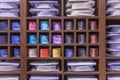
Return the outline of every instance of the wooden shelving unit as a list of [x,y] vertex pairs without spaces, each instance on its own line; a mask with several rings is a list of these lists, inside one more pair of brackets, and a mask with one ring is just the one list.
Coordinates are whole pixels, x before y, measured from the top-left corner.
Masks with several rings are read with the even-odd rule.
[[[56,75],[60,76],[60,80],[67,80],[67,78],[65,77],[72,75],[93,75],[97,76],[98,80],[107,80],[106,77],[108,75],[116,74],[120,74],[120,72],[107,72],[106,69],[106,62],[107,60],[120,59],[119,57],[106,57],[106,37],[105,39],[106,33],[106,24],[107,20],[120,20],[120,18],[119,16],[113,17],[107,17],[106,14],[106,1],[104,0],[95,0],[96,2],[96,7],[95,5],[96,11],[96,16],[87,16],[69,17],[65,16],[65,11],[64,13],[65,7],[65,5],[67,0],[58,0],[60,5],[61,5],[60,14],[60,16],[54,17],[32,17],[28,16],[29,14],[28,10],[29,8],[29,0],[20,0],[20,18],[11,18],[4,17],[6,18],[0,18],[0,21],[4,21],[4,20],[8,22],[8,30],[6,31],[0,31],[0,34],[6,34],[8,37],[8,43],[3,45],[4,44],[0,44],[0,48],[3,47],[7,48],[8,50],[8,57],[6,58],[0,58],[0,60],[9,60],[16,61],[16,60],[20,61],[20,71],[4,72],[0,72],[0,74],[10,75],[14,74],[16,75],[20,75],[20,80],[29,80],[30,76],[33,75]],[[71,60],[95,60],[97,63],[97,69],[93,72],[72,72],[66,71],[66,69],[65,62]],[[29,65],[29,62],[34,61],[39,61],[43,60],[48,61],[46,60],[53,61],[59,61],[61,66],[61,68],[59,72],[41,72],[29,71],[31,70],[27,68],[31,65]],[[39,55],[39,50],[41,47],[45,47],[49,48],[50,56],[51,54],[50,58],[40,58]],[[14,45],[10,43],[10,38],[12,34],[19,34],[20,36],[20,44],[18,45]],[[51,28],[47,31],[45,31],[39,30],[40,23],[38,23],[42,20],[46,20],[49,21],[49,28]],[[51,39],[53,34],[60,34],[62,37],[62,43],[60,44],[53,44]],[[20,22],[21,30],[19,31],[13,31],[9,28],[11,28],[11,21],[18,21]],[[52,48],[54,48],[55,47],[59,47],[62,49],[61,53],[61,57],[57,58],[52,57]],[[39,39],[41,34],[47,34],[49,37],[49,44],[45,45],[44,44],[40,44]],[[13,48],[14,47],[20,47],[20,58],[16,58],[12,56],[11,48]],[[74,49],[74,53],[73,57],[67,58],[64,53],[66,53],[64,51],[66,47],[70,47]],[[28,35],[30,34],[35,34],[37,37],[37,44],[28,44]],[[65,34],[72,34],[74,39],[73,43],[69,44],[64,44]],[[28,56],[28,48],[36,48],[38,53],[38,57],[34,57],[34,58]],[[52,22],[55,21],[60,21],[62,29],[58,31],[56,31],[52,30]],[[77,39],[77,35],[79,34],[85,34],[86,38],[86,40],[84,44],[78,44]],[[31,21],[35,21],[37,24],[37,29],[32,31],[28,30],[28,22]],[[94,57],[90,57],[90,47],[97,47],[98,49],[98,56]],[[73,30],[65,30],[65,21],[68,20],[73,21]],[[86,29],[82,30],[78,30],[77,27],[77,21],[78,21],[81,20],[85,21],[85,25]],[[90,38],[89,38],[91,34],[97,34],[98,36],[98,42],[95,44],[91,44],[90,42]],[[83,47],[86,49],[86,53],[85,57],[78,56],[77,49],[77,48],[82,47]],[[96,21],[97,21],[98,25],[97,23],[98,29],[96,30],[90,30],[89,27],[90,26],[89,23],[91,20]]]

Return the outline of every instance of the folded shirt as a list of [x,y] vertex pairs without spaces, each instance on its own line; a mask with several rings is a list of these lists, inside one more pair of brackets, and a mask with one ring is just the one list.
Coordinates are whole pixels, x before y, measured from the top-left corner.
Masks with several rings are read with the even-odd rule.
[[5,2],[10,3],[11,2],[15,2],[16,3],[21,1],[19,0],[0,0],[0,2]]
[[92,66],[69,66],[67,67],[68,71],[76,71],[74,72],[83,71],[94,71],[96,69]]
[[1,75],[0,78],[0,80],[19,80],[19,76],[13,75]]
[[35,13],[36,16],[57,16],[59,12],[58,9],[53,8],[51,9],[38,9],[32,8],[29,10],[33,15]]
[[94,61],[67,61],[67,66],[95,66],[97,63]]
[[58,61],[34,61],[30,63],[30,65],[35,66],[48,66],[53,65],[51,66],[55,65],[55,66],[59,64]]
[[20,70],[19,67],[19,62],[15,62],[11,61],[13,62],[9,62],[3,61],[5,62],[0,62],[0,71],[15,71]]
[[15,71],[20,70],[18,66],[10,66],[6,65],[8,66],[0,66],[0,71]]
[[32,16],[37,16],[35,17],[44,16],[58,16],[59,14],[59,6],[58,1],[29,1],[30,4],[33,5],[33,9],[32,7],[29,11],[30,11],[31,14],[32,12]]
[[0,17],[19,17],[18,13],[8,12],[1,12],[0,15]]
[[114,75],[110,76],[109,77],[108,75],[107,80],[120,80],[120,76]]
[[68,76],[68,80],[99,80],[94,76]]
[[118,66],[116,65],[120,66],[120,60],[116,60],[112,61],[107,61],[107,65],[110,66],[114,66],[112,65]]
[[93,2],[83,3],[76,3],[72,4],[72,7],[70,8],[75,9],[88,8],[93,8],[95,4],[94,0]]
[[[120,49],[120,43],[110,43],[112,44],[108,43],[106,44],[108,44],[110,49],[116,49]],[[111,51],[113,50],[109,50]]]
[[67,8],[66,13],[70,13],[70,14],[74,11],[79,11],[81,13],[85,13],[94,14],[95,10],[96,9],[68,9]]
[[31,69],[33,71],[40,71],[45,72],[48,71],[46,72],[51,71],[53,72],[54,71],[59,71],[59,67],[57,66],[53,66],[55,65],[51,66],[36,66]]
[[12,9],[19,8],[17,4],[15,3],[0,3],[0,9]]
[[110,13],[110,16],[116,16],[120,15],[120,10],[115,10],[115,11]]
[[16,12],[19,13],[21,11],[18,9],[6,9],[8,10],[4,9],[0,9],[0,12],[14,12],[12,13]]
[[54,8],[54,5],[52,4],[35,4],[35,8],[42,9],[49,9]]
[[68,0],[68,2],[79,2],[77,1],[81,2],[85,2],[92,1],[94,0]]
[[30,79],[28,80],[59,80],[59,76],[43,76],[35,75],[31,75]]
[[70,14],[67,14],[67,16],[95,16],[95,15],[87,13],[83,13],[79,11],[74,11]]

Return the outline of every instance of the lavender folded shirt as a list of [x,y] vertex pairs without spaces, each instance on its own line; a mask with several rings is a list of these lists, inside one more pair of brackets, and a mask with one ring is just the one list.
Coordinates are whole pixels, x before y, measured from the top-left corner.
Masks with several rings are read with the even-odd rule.
[[61,44],[62,42],[61,35],[53,35],[52,39],[53,37],[53,44]]

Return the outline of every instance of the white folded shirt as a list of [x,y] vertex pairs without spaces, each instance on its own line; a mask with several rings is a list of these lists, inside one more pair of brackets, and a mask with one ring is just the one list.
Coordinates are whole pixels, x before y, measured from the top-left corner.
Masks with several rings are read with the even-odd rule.
[[74,72],[83,71],[94,71],[96,69],[92,66],[68,66],[67,69],[68,67],[68,71],[76,71]]
[[56,16],[55,12],[51,12],[46,11],[42,12],[38,12],[36,16]]
[[72,9],[81,9],[86,8],[90,8],[94,7],[95,3],[94,0],[92,4],[91,2],[85,3],[76,3],[72,4]]
[[5,61],[7,62],[0,62],[0,66],[19,66],[19,63],[17,62],[9,62]]
[[17,3],[21,1],[19,0],[0,0],[0,2],[8,2],[6,3],[12,2]]
[[94,61],[68,61],[67,64],[67,66],[95,66],[96,64],[96,62]]
[[85,2],[92,1],[94,0],[68,0],[68,2]]
[[109,16],[119,16],[120,14],[120,10],[116,10],[112,12],[111,12]]
[[108,76],[107,79],[110,80],[120,80],[120,76],[115,75],[113,76]]
[[14,76],[13,74],[12,76],[6,75],[4,76],[3,74],[1,77],[0,75],[0,80],[19,80],[19,76]]
[[120,29],[120,25],[107,25],[107,28],[113,28],[111,27],[115,28],[113,27],[119,27]]
[[32,75],[29,80],[59,80],[59,76],[42,76]]
[[77,10],[73,9],[67,9],[66,12],[71,14],[73,11],[80,11],[78,12],[83,13],[94,14],[95,9],[75,9]]
[[43,8],[48,9],[54,8],[54,5],[50,4],[44,4],[46,3],[42,4],[35,4],[35,8],[41,9],[45,9]]
[[68,80],[98,80],[96,77],[92,76],[68,76]]
[[15,71],[19,70],[18,66],[10,66],[6,65],[8,66],[0,66],[0,71]]
[[59,67],[55,66],[56,65],[52,65],[50,66],[36,66],[32,68],[32,71],[44,71],[42,72],[48,71],[46,72],[51,71],[59,71]]
[[116,60],[114,61],[108,61],[107,64],[108,66],[119,65],[120,65],[120,60]]
[[86,13],[85,13],[78,11],[72,11],[71,14],[66,15],[69,16],[96,16],[94,14]]
[[59,62],[57,61],[34,61],[30,63],[30,65],[35,66],[50,66],[53,65],[51,66],[55,65],[55,66],[59,64]]
[[17,4],[15,3],[0,3],[0,9],[14,9],[19,8]]
[[0,15],[0,17],[19,17],[18,13],[14,12],[1,12]]

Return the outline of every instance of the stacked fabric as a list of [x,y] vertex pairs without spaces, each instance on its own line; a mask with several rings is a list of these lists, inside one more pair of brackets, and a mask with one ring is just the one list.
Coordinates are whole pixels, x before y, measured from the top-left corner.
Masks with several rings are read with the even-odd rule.
[[113,25],[115,24],[111,25],[108,25],[107,28],[107,37],[106,35],[107,39],[107,56],[120,56],[120,36],[119,38],[120,34],[120,25],[116,24],[118,25]]
[[120,71],[120,60],[117,60],[113,61],[108,61],[107,64],[108,67],[107,68],[108,71]]
[[19,10],[20,0],[0,0],[0,17],[19,17]]
[[2,62],[1,60],[0,65],[0,71],[16,71],[20,70],[19,67],[19,63],[18,62],[8,61],[10,62],[6,61]]
[[0,78],[0,80],[19,80],[19,76],[15,75],[1,75]]
[[94,61],[67,61],[67,70],[70,71],[76,71],[74,72],[81,71],[95,71],[96,62]]
[[110,16],[116,16],[120,15],[120,0],[107,0],[107,15]]
[[35,75],[31,75],[30,79],[28,80],[60,80],[59,77],[60,76],[43,76]]
[[96,16],[94,14],[95,10],[94,5],[95,7],[95,1],[91,0],[68,0],[66,6],[66,15],[69,16]]
[[35,71],[48,72],[55,71],[59,71],[59,62],[57,61],[34,61],[29,64],[33,67],[31,70],[31,71]]
[[108,76],[107,79],[108,80],[120,80],[120,76],[116,76],[118,75],[114,76],[116,75],[112,76]]
[[29,12],[30,11],[31,12],[33,16],[38,16],[36,17],[43,16],[58,16],[59,14],[59,6],[58,1],[54,1],[50,0],[46,1],[37,1],[39,0],[33,1],[32,0],[28,2],[34,7],[30,8]]
[[68,80],[99,80],[94,76],[68,76]]

